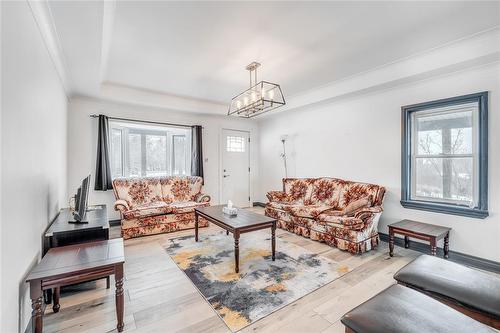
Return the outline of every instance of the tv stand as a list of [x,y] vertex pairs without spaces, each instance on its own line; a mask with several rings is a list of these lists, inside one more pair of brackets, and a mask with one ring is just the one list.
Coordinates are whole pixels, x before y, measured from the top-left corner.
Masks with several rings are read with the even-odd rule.
[[[107,210],[106,205],[95,205],[91,210],[87,210],[83,223],[74,221],[74,216],[69,208],[62,209],[54,220],[47,229],[44,234],[42,257],[46,254],[50,248],[63,246],[109,239],[109,221],[107,215]],[[48,291],[46,297],[46,304],[50,303],[52,296],[52,292]],[[107,287],[109,288],[110,282],[109,277],[106,277],[107,281]],[[59,297],[59,291],[56,289],[55,298]]]

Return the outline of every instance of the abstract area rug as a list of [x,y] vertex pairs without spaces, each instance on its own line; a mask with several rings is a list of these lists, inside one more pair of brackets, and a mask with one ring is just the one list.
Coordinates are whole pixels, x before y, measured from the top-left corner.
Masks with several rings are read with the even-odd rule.
[[181,237],[169,240],[164,246],[167,252],[179,267],[185,273],[230,329],[235,332],[285,306],[338,278],[349,271],[348,267],[318,256],[301,247],[276,237],[276,261],[271,260],[271,244],[269,231],[263,230],[240,235],[240,273],[234,273],[234,240],[231,234],[227,236],[225,231],[210,235],[201,235],[198,244],[194,240],[194,236]]

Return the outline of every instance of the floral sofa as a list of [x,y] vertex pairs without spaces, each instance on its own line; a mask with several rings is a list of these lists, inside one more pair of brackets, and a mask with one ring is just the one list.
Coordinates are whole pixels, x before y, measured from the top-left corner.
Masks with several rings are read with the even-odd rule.
[[[124,239],[141,236],[175,231],[185,229],[194,228],[195,218],[194,211],[196,207],[210,206],[210,197],[201,192],[203,181],[201,177],[184,177],[167,176],[163,177],[119,178],[113,179],[113,187],[116,200],[114,208],[121,213],[121,232]],[[200,217],[199,222],[200,227],[208,226],[208,222]]]
[[321,241],[352,253],[361,253],[369,250],[377,246],[379,241],[377,228],[382,209],[382,204],[385,193],[385,187],[372,184],[360,183],[333,178],[284,178],[283,183],[283,191],[272,191],[267,193],[268,201],[265,210],[265,215],[278,219],[278,227],[315,240]]

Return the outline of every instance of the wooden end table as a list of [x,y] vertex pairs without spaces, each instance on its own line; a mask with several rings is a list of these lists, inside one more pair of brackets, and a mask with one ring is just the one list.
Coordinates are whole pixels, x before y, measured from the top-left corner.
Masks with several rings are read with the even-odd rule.
[[[54,248],[50,249],[42,259],[31,271],[25,281],[30,283],[30,297],[32,301],[32,320],[35,333],[42,333],[43,324],[42,291],[49,289],[93,280],[106,277],[115,274],[116,298],[117,329],[120,333],[124,327],[124,305],[123,272],[124,255],[123,238],[85,243]],[[54,296],[54,306],[59,308],[59,298]]]
[[392,258],[394,249],[394,234],[400,234],[404,236],[405,248],[409,248],[409,237],[417,238],[422,240],[429,241],[431,248],[431,255],[436,256],[436,245],[438,240],[444,238],[444,258],[447,259],[449,255],[449,233],[451,228],[430,224],[405,219],[399,222],[388,225],[389,229],[389,248],[390,250],[389,254]]
[[275,261],[275,250],[276,246],[275,235],[277,221],[275,219],[239,208],[237,216],[229,216],[223,213],[222,210],[223,205],[195,208],[195,241],[198,242],[198,223],[199,215],[220,227],[226,230],[227,234],[232,233],[234,237],[235,268],[235,272],[239,273],[239,242],[240,234],[259,230],[269,228],[271,229],[272,260]]

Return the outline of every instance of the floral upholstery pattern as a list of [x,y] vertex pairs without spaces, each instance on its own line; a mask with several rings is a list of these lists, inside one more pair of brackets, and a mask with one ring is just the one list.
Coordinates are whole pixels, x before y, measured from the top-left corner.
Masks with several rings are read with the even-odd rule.
[[152,202],[147,204],[139,205],[135,206],[134,208],[127,211],[123,212],[123,216],[127,219],[152,216],[166,214],[172,212],[172,208],[169,205],[162,201],[158,201],[156,202]]
[[[377,246],[379,241],[377,227],[382,211],[382,205],[385,192],[385,188],[379,185],[355,182],[334,178],[301,179],[295,178],[283,179],[283,191],[271,191],[266,194],[269,201],[266,205],[265,214],[278,220],[278,227],[308,238],[326,243],[331,246],[354,253],[360,253],[368,251]],[[351,203],[361,199],[372,204],[368,207],[362,207],[345,214],[343,210]]]
[[[113,187],[116,200],[115,205],[115,210],[120,211],[122,217],[121,226],[123,239],[192,228],[195,222],[194,207],[210,206],[210,196],[201,192],[203,183],[203,178],[193,176],[183,177],[167,176],[160,177],[117,178],[113,180]],[[208,221],[200,219],[199,223],[200,227],[208,226]]]

